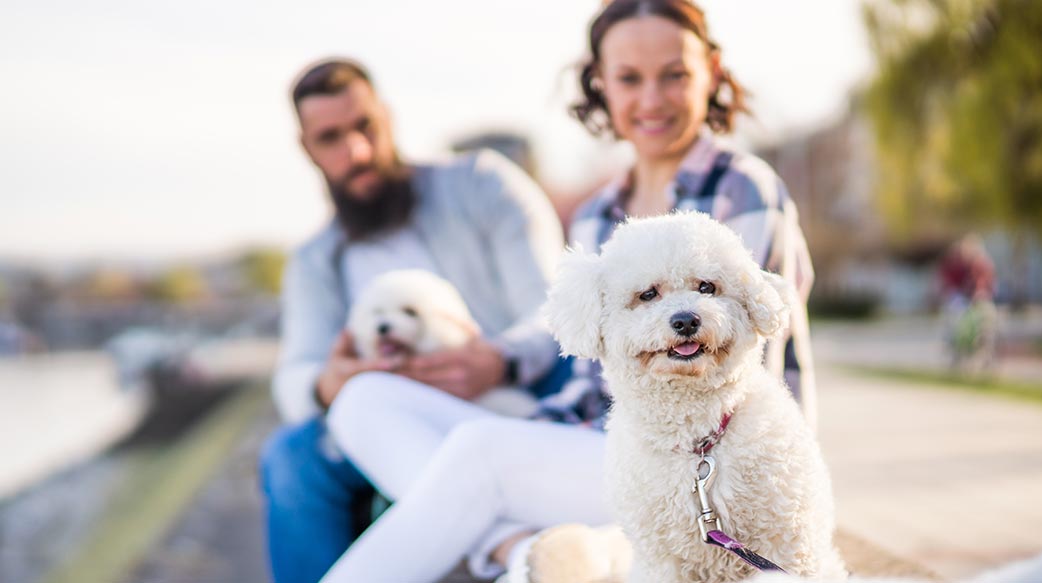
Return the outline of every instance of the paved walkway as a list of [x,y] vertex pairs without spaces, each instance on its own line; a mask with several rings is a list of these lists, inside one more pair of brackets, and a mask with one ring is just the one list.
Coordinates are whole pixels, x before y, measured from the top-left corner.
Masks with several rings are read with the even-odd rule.
[[[921,563],[945,578],[956,578],[1016,559],[1042,554],[1042,435],[1042,404],[857,375],[828,363],[845,360],[832,355],[870,355],[885,363],[888,355],[909,362],[915,358],[915,338],[850,330],[815,335],[819,383],[819,434],[832,472],[840,527],[902,556]],[[1042,363],[1026,359],[1018,370],[1028,370]],[[890,323],[890,329],[910,326]],[[1033,380],[1042,384],[1042,374]]]
[[274,410],[266,406],[264,413],[252,421],[216,472],[202,487],[168,531],[126,579],[127,583],[146,581],[150,583],[219,582],[262,582],[270,580],[266,551],[263,503],[257,475],[258,453],[265,439],[278,424]]

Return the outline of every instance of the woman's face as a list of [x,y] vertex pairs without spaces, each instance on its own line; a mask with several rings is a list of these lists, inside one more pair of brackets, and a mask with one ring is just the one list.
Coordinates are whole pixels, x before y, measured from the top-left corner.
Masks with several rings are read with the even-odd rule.
[[606,32],[601,42],[601,66],[599,72],[612,123],[617,135],[633,144],[639,157],[646,159],[670,158],[683,155],[695,140],[706,118],[709,96],[715,88],[715,55],[709,57],[704,43],[692,32],[663,17],[648,15],[623,20],[617,23]]

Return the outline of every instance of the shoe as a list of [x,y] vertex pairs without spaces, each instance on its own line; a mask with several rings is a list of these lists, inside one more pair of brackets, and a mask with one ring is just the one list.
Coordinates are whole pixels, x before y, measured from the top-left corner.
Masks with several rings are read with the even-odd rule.
[[595,529],[579,524],[565,524],[546,529],[521,542],[511,554],[509,569],[496,583],[624,583],[632,561],[632,551],[620,528],[616,526]]

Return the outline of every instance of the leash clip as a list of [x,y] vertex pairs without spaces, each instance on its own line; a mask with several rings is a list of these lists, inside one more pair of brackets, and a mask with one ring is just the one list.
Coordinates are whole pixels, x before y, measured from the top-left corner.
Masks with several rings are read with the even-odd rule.
[[697,518],[697,523],[702,541],[707,544],[718,546],[732,553],[751,566],[761,571],[775,570],[784,572],[778,565],[750,550],[737,540],[733,539],[723,532],[722,521],[710,507],[708,497],[708,491],[714,480],[716,472],[716,466],[714,458],[706,455],[703,448],[699,453],[700,458],[696,467],[696,476],[692,491],[697,497],[701,512]]
[[[714,457],[702,455],[696,469],[696,478],[691,492],[696,495],[700,506],[697,521],[699,532],[703,542],[710,543],[709,530],[720,530],[720,520],[710,506],[708,499],[708,490],[715,479],[716,473],[716,466]],[[705,476],[701,475],[705,469]]]

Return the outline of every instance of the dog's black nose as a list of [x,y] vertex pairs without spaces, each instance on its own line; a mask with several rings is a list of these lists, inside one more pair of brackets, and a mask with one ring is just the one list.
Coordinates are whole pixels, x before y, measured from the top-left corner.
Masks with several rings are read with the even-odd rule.
[[670,322],[670,326],[676,333],[682,336],[690,336],[696,333],[700,325],[700,317],[696,314],[692,312],[679,312],[672,315]]
[[377,329],[378,334],[382,336],[388,334],[391,330],[391,326],[386,322],[380,324]]

